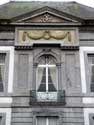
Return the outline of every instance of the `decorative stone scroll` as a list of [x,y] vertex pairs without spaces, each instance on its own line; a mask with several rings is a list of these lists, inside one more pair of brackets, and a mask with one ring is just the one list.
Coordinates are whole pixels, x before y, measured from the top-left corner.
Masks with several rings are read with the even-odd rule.
[[73,29],[71,30],[72,29],[67,30],[69,29],[58,30],[54,29],[56,30],[52,29],[38,29],[34,30],[33,28],[33,30],[29,29],[24,29],[26,30],[18,30],[17,40],[18,44],[25,45],[23,44],[27,45],[25,44],[30,44],[35,42],[36,43],[41,43],[39,42],[43,43],[47,42],[49,43],[50,41],[54,43],[54,42],[56,43],[57,41],[57,43],[61,42],[65,44],[71,44],[71,45],[75,44],[77,35],[76,32],[77,31]]

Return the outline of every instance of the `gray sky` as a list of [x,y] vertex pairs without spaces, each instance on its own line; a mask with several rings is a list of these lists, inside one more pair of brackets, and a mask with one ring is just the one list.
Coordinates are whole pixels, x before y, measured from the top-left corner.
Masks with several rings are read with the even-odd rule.
[[[35,1],[77,1],[79,3],[89,6],[94,7],[94,0],[32,0]],[[10,1],[16,1],[14,0],[0,0],[0,4],[3,4]],[[15,0],[18,1],[32,1],[30,0]]]

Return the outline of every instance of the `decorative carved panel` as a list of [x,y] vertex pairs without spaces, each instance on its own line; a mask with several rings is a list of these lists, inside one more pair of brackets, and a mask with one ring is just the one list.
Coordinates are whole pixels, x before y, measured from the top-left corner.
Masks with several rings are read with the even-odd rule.
[[16,34],[15,45],[22,46],[31,46],[33,44],[46,44],[44,43],[49,44],[47,43],[55,44],[53,43],[57,44],[61,44],[62,46],[69,45],[73,46],[74,45],[78,45],[78,33],[76,29],[67,29],[69,28],[63,29],[29,29],[31,28],[27,29],[27,28],[25,29],[19,28],[16,30]]
[[31,29],[19,29],[17,32],[17,37],[16,44],[19,45],[31,45],[33,43],[39,43],[37,44],[42,43],[60,43],[66,45],[75,45],[73,44],[77,43],[77,31],[74,29],[60,29],[62,30],[54,29],[35,29],[37,30]]
[[24,22],[29,23],[33,22],[44,23],[42,22],[47,23],[58,23],[63,22],[61,23],[70,22],[66,20],[54,15],[47,13],[43,14],[42,14],[35,17],[33,17],[29,19],[24,21]]

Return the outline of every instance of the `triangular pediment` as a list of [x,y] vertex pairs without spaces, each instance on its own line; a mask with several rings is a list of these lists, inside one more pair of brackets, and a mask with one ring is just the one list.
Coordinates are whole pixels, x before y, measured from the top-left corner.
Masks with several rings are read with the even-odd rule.
[[[69,22],[77,22],[63,17],[64,18],[60,17],[61,16],[56,15],[49,12],[45,12],[46,13],[41,14],[31,18],[28,18],[28,19],[23,19],[21,22],[25,22],[25,23],[34,23],[34,22],[37,22],[37,23],[69,23]],[[20,21],[19,22],[20,22]]]
[[60,11],[47,7],[43,7],[43,8],[36,10],[32,12],[27,13],[23,15],[21,15],[18,17],[13,18],[12,21],[12,22],[21,23],[78,23],[80,19],[78,19],[75,17],[73,17],[73,16],[66,13],[64,13]]

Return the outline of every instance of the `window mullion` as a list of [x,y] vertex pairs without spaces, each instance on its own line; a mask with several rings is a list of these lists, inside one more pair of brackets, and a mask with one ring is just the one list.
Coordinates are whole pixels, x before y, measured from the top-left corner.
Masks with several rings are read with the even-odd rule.
[[48,65],[46,65],[46,92],[48,92]]
[[47,116],[46,121],[46,125],[49,125],[49,120]]
[[38,65],[38,67],[42,67],[42,68],[47,66],[45,65]]
[[48,65],[48,67],[56,67],[56,65]]

